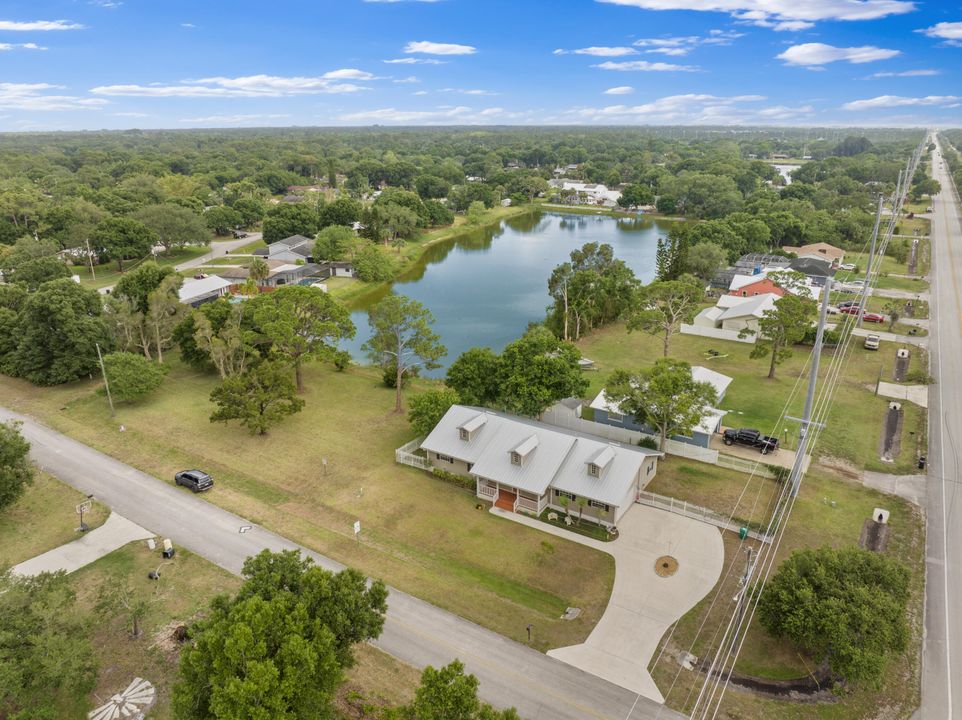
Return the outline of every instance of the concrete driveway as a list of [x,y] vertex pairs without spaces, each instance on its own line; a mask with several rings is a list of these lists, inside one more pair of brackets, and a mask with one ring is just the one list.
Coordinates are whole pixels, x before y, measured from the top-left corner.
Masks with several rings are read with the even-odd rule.
[[[665,700],[647,669],[662,638],[671,626],[712,590],[720,577],[724,563],[724,547],[720,531],[713,526],[662,510],[637,504],[620,520],[618,539],[612,542],[597,541],[518,514],[501,511],[495,513],[609,553],[615,558],[616,574],[613,590],[605,613],[584,643],[551,650],[548,655],[659,703]],[[656,561],[667,554],[678,561],[678,570],[671,577],[661,577],[655,571]]]

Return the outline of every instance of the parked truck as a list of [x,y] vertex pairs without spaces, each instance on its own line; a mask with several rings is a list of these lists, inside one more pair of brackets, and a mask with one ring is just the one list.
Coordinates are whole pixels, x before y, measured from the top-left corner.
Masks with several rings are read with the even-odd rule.
[[749,446],[758,448],[763,455],[776,451],[778,448],[778,438],[766,435],[755,429],[742,428],[740,429],[733,429],[729,428],[724,431],[723,436],[724,443],[729,446],[736,444]]

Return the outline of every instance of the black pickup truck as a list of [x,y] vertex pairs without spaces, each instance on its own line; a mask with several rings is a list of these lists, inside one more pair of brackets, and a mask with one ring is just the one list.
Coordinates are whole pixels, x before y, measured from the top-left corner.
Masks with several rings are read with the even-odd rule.
[[723,434],[723,440],[726,445],[740,444],[758,448],[763,455],[774,451],[778,449],[778,438],[761,434],[758,430],[742,428],[743,429],[726,429]]

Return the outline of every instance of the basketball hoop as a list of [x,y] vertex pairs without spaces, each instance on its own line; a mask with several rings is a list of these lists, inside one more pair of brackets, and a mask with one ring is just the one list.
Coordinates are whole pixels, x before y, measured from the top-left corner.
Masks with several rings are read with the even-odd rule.
[[77,529],[81,532],[87,532],[90,528],[84,521],[83,517],[85,512],[89,512],[92,507],[92,498],[87,499],[76,506],[75,511],[80,517],[80,527]]

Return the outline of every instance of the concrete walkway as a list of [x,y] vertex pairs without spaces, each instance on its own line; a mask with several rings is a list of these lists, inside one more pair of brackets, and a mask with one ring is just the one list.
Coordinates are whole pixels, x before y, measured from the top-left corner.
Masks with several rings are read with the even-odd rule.
[[903,385],[882,381],[878,382],[878,394],[881,396],[896,399],[909,401],[924,408],[928,408],[928,386],[924,385]]
[[[724,548],[720,531],[710,525],[651,507],[636,505],[620,520],[618,540],[604,542],[565,530],[524,515],[493,508],[491,513],[610,554],[615,558],[616,574],[613,590],[604,615],[584,643],[551,650],[548,655],[660,703],[665,700],[647,669],[660,641],[671,626],[712,590],[721,575],[724,563]],[[661,577],[655,573],[656,559],[668,554],[678,561],[678,571],[670,577]]]
[[865,471],[863,475],[863,485],[882,492],[900,497],[922,508],[926,495],[926,484],[927,478],[926,474],[912,475],[896,475],[871,471]]
[[154,537],[153,533],[113,512],[101,526],[83,535],[78,539],[23,562],[13,567],[13,572],[25,576],[34,576],[46,572],[55,572],[61,570],[71,573],[97,560],[115,550],[131,542]]

